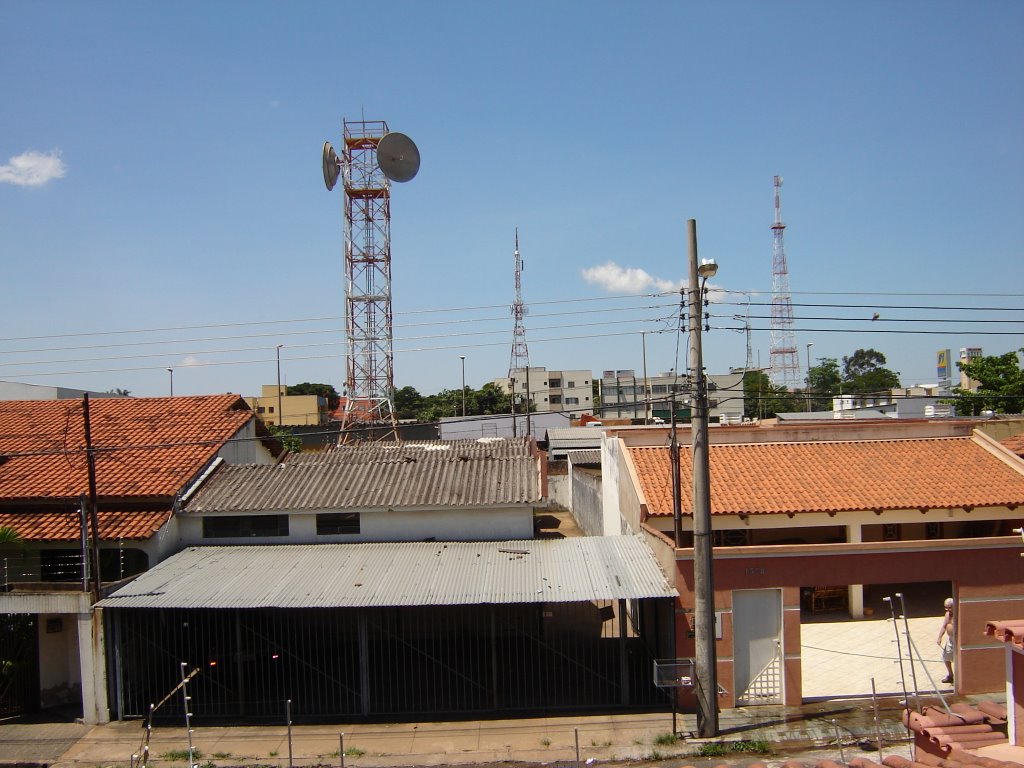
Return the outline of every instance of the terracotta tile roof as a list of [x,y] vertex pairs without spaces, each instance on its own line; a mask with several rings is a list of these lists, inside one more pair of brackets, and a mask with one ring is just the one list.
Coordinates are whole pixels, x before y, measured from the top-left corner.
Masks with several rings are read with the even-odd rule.
[[1002,445],[1019,456],[1024,457],[1024,433],[1006,439],[1002,441]]
[[[174,496],[254,415],[237,394],[211,396],[164,398],[103,398],[90,401],[91,434],[96,453],[97,490],[100,497],[130,499]],[[0,504],[75,499],[88,491],[82,400],[55,400],[51,401],[0,401]]]
[[1019,646],[1024,647],[1024,619],[1001,621],[990,621],[986,623],[985,634],[1007,643]]
[[[0,512],[0,527],[10,527],[17,531],[23,540],[32,542],[53,541],[76,541],[80,539],[80,522],[77,509],[73,512],[26,512],[22,513]],[[99,535],[101,540],[143,540],[152,537],[169,518],[171,513],[169,508],[164,510],[130,511],[98,511]]]
[[[981,437],[952,437],[946,438],[710,445],[709,455],[711,471],[711,505],[713,514],[753,514],[1024,505],[1024,464],[1008,454],[1000,458]],[[672,494],[668,447],[628,447],[636,467],[643,496],[652,517],[672,515]],[[689,513],[691,477],[690,448],[680,450],[683,511]]]
[[[969,755],[979,749],[989,746],[1007,743],[1005,708],[995,702],[982,702],[977,707],[964,703],[956,703],[949,706],[950,712],[938,707],[924,707],[920,713],[908,710],[904,712],[903,721],[914,732],[915,762],[936,765],[943,759],[962,753]],[[970,763],[978,760],[955,760],[959,763]]]

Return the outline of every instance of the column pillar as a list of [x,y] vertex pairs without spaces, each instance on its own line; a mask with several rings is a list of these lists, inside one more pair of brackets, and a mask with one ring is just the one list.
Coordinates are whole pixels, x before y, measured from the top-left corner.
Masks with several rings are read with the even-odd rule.
[[[864,590],[862,584],[851,584],[848,588],[848,597],[849,613],[851,618],[860,619],[864,619]],[[862,542],[862,526],[858,523],[845,526],[847,528],[847,543],[858,543]]]
[[93,608],[90,613],[76,613],[78,641],[79,661],[82,684],[83,721],[86,725],[105,724],[110,721],[107,694],[105,654],[102,615],[102,609]]

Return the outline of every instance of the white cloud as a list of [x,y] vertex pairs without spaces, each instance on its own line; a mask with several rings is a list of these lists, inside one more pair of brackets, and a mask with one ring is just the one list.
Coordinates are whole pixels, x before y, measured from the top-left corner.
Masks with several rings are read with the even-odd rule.
[[186,356],[181,363],[181,367],[193,367],[198,366],[202,364],[199,358],[192,356]]
[[618,292],[635,293],[653,290],[661,292],[678,290],[683,285],[681,281],[670,281],[650,275],[644,269],[622,267],[610,261],[605,264],[584,269],[581,273],[584,280],[588,283],[599,286],[610,292]]
[[67,168],[61,158],[59,150],[53,150],[48,153],[29,151],[13,157],[4,165],[0,165],[0,183],[8,183],[20,186],[40,186],[52,180],[61,178],[66,174]]

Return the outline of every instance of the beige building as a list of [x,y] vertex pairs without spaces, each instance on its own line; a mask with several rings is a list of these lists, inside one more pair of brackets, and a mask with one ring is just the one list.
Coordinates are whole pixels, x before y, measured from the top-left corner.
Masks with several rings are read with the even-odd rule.
[[[671,416],[671,401],[675,393],[677,419],[688,420],[690,416],[690,382],[688,377],[671,372],[659,374],[646,378],[636,376],[634,369],[604,371],[600,382],[600,403],[599,416],[603,419],[660,419],[667,423]],[[743,377],[741,372],[721,375],[707,374],[709,418],[711,422],[735,424],[742,421],[744,406]]]
[[506,393],[510,392],[524,400],[529,399],[533,404],[535,412],[567,412],[575,414],[593,411],[593,373],[588,370],[547,370],[544,366],[513,370],[511,378],[496,379],[492,382]]
[[245,397],[246,401],[254,412],[268,425],[285,426],[293,426],[326,425],[329,420],[329,415],[327,399],[317,395],[288,395],[286,386],[281,384],[280,391],[277,385],[263,385],[261,395],[257,397]]

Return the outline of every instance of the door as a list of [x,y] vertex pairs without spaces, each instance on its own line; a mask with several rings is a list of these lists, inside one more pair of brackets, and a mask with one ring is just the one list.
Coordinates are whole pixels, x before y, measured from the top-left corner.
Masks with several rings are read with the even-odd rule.
[[782,675],[782,594],[780,589],[764,589],[760,590],[738,590],[733,592],[734,635],[733,639],[734,679],[737,707],[762,704],[781,704],[783,700]]

